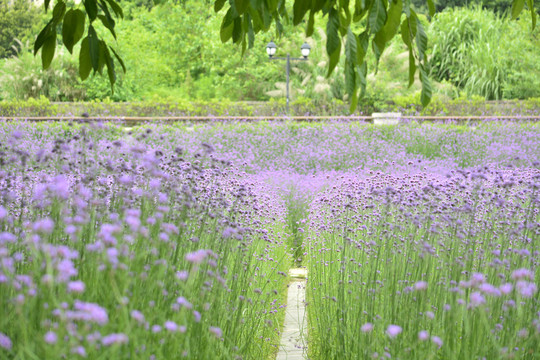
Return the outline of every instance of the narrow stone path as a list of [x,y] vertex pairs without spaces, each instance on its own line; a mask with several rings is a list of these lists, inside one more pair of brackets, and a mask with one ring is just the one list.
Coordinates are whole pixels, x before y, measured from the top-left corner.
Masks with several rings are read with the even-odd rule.
[[307,321],[305,303],[305,296],[307,269],[298,268],[289,270],[289,275],[292,279],[289,285],[288,291],[287,304],[281,341],[279,350],[277,355],[276,360],[302,360],[307,359]]

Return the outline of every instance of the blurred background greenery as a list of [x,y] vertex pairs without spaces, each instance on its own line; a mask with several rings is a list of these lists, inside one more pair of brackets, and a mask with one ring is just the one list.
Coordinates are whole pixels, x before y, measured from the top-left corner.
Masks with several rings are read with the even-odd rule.
[[[278,55],[300,56],[300,45],[306,40],[303,28],[285,24],[285,36],[277,40],[272,33],[257,35],[254,47],[241,56],[241,48],[220,42],[219,30],[222,14],[215,14],[211,0],[170,0],[156,6],[152,0],[121,0],[126,17],[117,24],[118,41],[116,45],[129,71],[121,75],[113,94],[106,77],[95,76],[84,82],[77,78],[78,49],[71,55],[66,51],[58,51],[51,67],[45,71],[41,69],[41,60],[32,53],[33,40],[47,19],[41,8],[35,8],[29,0],[0,0],[0,100],[19,100],[44,97],[51,101],[83,101],[102,100],[123,102],[144,101],[266,101],[273,98],[280,99],[285,95],[285,62],[269,62],[265,50],[266,43],[273,39],[278,45]],[[423,14],[429,37],[429,64],[434,85],[434,100],[465,98],[493,100],[540,98],[540,25],[532,32],[527,12],[517,21],[509,20],[510,0],[441,0],[436,4],[439,11],[431,20]],[[308,62],[294,63],[291,79],[291,98],[297,102],[306,99],[321,104],[347,100],[344,88],[343,64],[336,69],[330,78],[326,78],[326,63],[324,22],[318,18],[319,29],[308,41],[313,48]],[[408,89],[408,56],[401,39],[397,36],[384,53],[377,67],[371,53],[369,68],[373,71],[368,77],[368,87],[362,103],[415,103],[419,97],[420,83],[415,83]],[[419,13],[427,14],[424,0],[412,0]]]

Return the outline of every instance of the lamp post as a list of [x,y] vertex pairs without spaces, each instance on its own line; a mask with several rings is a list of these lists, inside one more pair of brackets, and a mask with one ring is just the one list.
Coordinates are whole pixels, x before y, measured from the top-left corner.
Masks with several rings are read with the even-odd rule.
[[310,53],[310,49],[311,49],[310,45],[306,42],[301,46],[301,50],[302,58],[291,58],[289,52],[286,57],[274,57],[276,52],[277,48],[276,44],[272,41],[267,44],[266,50],[270,60],[286,60],[286,110],[289,115],[289,89],[290,67],[290,61],[304,61],[308,60],[308,57]]

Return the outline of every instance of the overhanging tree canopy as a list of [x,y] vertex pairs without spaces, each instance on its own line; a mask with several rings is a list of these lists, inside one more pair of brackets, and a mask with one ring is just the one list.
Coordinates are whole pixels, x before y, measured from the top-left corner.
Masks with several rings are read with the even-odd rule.
[[[282,23],[290,21],[296,26],[304,23],[307,18],[306,37],[313,34],[316,15],[322,14],[326,22],[326,50],[329,58],[328,75],[332,73],[340,58],[344,46],[346,90],[351,100],[351,110],[355,109],[359,98],[365,90],[367,70],[365,58],[370,46],[378,61],[390,39],[399,34],[409,51],[409,87],[417,75],[422,83],[421,101],[424,106],[430,102],[432,91],[426,68],[426,55],[428,40],[425,30],[417,14],[411,6],[410,0],[294,0],[291,14],[286,0],[214,0],[214,10],[223,14],[220,32],[221,39],[224,43],[230,41],[241,46],[243,51],[248,47],[252,47],[256,33],[269,31],[273,23],[279,35],[283,32]],[[34,46],[34,55],[40,50],[43,67],[48,68],[54,56],[58,35],[56,30],[61,28],[61,41],[71,54],[75,45],[82,40],[79,58],[79,75],[84,81],[93,71],[102,74],[105,67],[112,87],[116,81],[116,62],[126,72],[124,64],[118,53],[96,31],[94,24],[100,21],[116,40],[115,28],[116,20],[123,17],[122,7],[114,0],[82,0],[80,5],[68,9],[65,0],[55,0],[50,20],[37,37]],[[526,5],[530,12],[533,30],[536,24],[536,13],[534,9],[534,0],[512,0],[511,17],[517,18]],[[431,17],[435,12],[434,0],[426,0]],[[51,0],[44,0],[45,11],[50,10]]]

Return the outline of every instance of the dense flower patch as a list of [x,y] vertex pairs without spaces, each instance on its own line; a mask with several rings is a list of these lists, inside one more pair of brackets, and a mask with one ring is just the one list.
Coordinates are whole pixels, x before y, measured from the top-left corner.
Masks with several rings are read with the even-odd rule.
[[256,359],[271,358],[279,341],[287,276],[292,260],[308,268],[307,299],[310,359],[355,359],[372,357],[464,359],[533,358],[540,356],[539,243],[540,129],[539,125],[495,122],[470,126],[411,124],[387,128],[355,123],[252,123],[192,125],[145,125],[128,130],[118,125],[29,124],[4,122],[0,129],[0,340],[0,358],[126,358]]
[[0,319],[0,358],[72,358],[76,357],[125,359],[172,358],[182,357],[201,359],[246,357],[261,358],[272,352],[276,342],[287,261],[278,224],[285,211],[263,184],[242,176],[223,161],[213,156],[211,147],[203,144],[198,153],[186,154],[179,148],[161,151],[128,139],[107,140],[103,138],[109,129],[78,128],[58,133],[45,128],[40,134],[29,124],[13,130],[6,126],[2,139],[0,183],[0,301],[2,312]]
[[468,171],[454,171],[447,178],[427,173],[399,176],[380,173],[365,179],[345,178],[335,188],[325,191],[316,198],[310,214],[310,231],[306,239],[310,277],[308,282],[310,322],[316,334],[324,334],[328,341],[314,342],[312,350],[317,358],[353,359],[375,357],[464,359],[531,358],[538,356],[540,335],[540,304],[538,295],[540,251],[539,207],[540,171],[533,169],[505,170],[485,168]]

